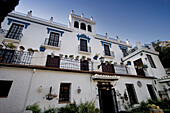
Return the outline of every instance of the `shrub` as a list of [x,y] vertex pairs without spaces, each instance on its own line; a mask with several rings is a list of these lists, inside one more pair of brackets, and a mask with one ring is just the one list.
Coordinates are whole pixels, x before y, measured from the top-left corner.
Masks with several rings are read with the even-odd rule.
[[53,108],[49,107],[49,108],[44,110],[44,113],[55,113],[57,110],[57,108]]
[[41,109],[40,109],[38,104],[36,103],[34,103],[34,104],[26,107],[26,110],[30,110],[34,112],[32,113],[41,113]]

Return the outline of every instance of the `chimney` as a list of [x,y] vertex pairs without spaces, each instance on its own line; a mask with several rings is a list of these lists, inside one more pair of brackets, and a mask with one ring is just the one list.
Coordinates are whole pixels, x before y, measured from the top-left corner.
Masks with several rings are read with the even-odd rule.
[[90,20],[93,21],[93,18],[92,15]]
[[139,50],[140,48],[141,50],[142,46],[140,42],[136,42],[136,45]]
[[84,14],[82,13],[81,17],[85,18],[84,17]]
[[105,37],[108,38],[109,38],[108,34],[106,33]]
[[128,39],[126,40],[126,44],[128,44],[129,46],[130,43]]
[[73,11],[72,9],[71,14],[74,14],[74,10]]
[[28,17],[32,17],[32,11],[30,10],[27,14]]
[[118,36],[115,37],[117,37],[117,41],[121,42],[120,41],[120,40]]
[[50,23],[53,23],[53,17],[50,18]]

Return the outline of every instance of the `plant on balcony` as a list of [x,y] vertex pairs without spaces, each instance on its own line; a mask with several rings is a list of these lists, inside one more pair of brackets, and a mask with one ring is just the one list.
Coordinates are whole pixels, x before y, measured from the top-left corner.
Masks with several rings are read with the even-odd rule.
[[40,51],[40,52],[44,52],[46,49],[44,45],[40,45],[40,49],[39,47]]
[[79,56],[76,56],[75,60],[79,60]]
[[63,54],[59,54],[59,57],[62,58],[63,56]]
[[91,61],[91,58],[87,58],[88,61]]
[[109,61],[105,61],[105,64],[108,65],[109,63]]
[[74,59],[74,55],[69,55],[69,57],[71,60]]
[[30,54],[34,53],[34,50],[32,48],[28,48],[27,50],[29,53]]
[[65,55],[65,59],[69,58],[68,57],[68,55]]
[[149,67],[145,64],[144,63],[143,68],[147,68]]
[[0,43],[0,49],[4,48],[3,47],[2,43],[1,45]]
[[97,54],[92,58],[95,60],[97,60],[99,56],[99,54]]
[[85,60],[86,56],[82,56],[82,60]]
[[11,49],[15,49],[16,47],[13,43],[9,43],[8,42],[7,47]]
[[19,46],[19,49],[22,51],[26,49],[22,46]]

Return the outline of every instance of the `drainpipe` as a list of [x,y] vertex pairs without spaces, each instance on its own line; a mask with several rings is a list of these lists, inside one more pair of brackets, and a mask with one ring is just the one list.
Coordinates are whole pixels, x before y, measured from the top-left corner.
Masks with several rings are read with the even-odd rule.
[[23,112],[26,108],[26,106],[28,99],[28,97],[30,92],[31,86],[33,79],[33,75],[35,74],[36,70],[37,69],[33,69],[33,70],[29,84],[28,89],[26,95],[25,102],[24,103]]

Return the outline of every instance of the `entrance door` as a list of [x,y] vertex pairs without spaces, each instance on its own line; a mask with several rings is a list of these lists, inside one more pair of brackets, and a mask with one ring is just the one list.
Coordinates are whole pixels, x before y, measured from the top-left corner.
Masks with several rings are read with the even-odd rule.
[[111,89],[112,85],[111,86],[110,82],[101,82],[99,83],[98,84],[98,89],[99,95],[100,107],[101,113],[116,113],[118,112],[117,108],[116,97],[114,89]]

